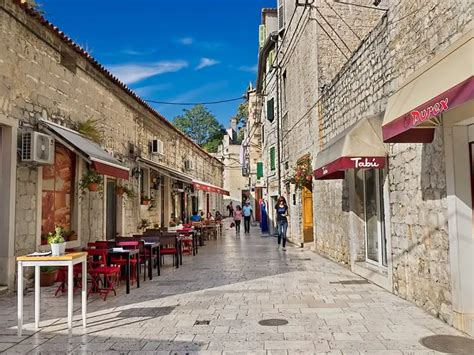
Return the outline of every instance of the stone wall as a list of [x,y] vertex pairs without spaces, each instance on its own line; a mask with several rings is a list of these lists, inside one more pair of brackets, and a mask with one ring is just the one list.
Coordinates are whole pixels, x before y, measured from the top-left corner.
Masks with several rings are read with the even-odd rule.
[[[384,111],[389,96],[400,87],[407,76],[434,56],[472,27],[472,6],[469,1],[440,1],[420,2],[400,0],[390,0],[387,5],[389,9],[387,14],[361,44],[333,80],[326,86],[321,99],[321,111],[318,134],[322,145],[358,120],[372,114]],[[389,271],[392,275],[394,293],[413,302],[450,323],[452,318],[447,216],[446,181],[442,128],[438,128],[432,144],[387,144],[389,194],[384,197],[389,199],[390,230]],[[315,223],[321,225],[322,221],[329,221],[344,210],[344,198],[340,198],[347,179],[342,182],[315,182],[320,202],[315,205]],[[348,259],[343,254],[334,252],[330,244],[337,245],[332,235],[316,227],[318,251],[344,262]],[[348,216],[343,213],[338,222],[342,225],[349,223]]]
[[[19,121],[22,127],[36,129],[40,117],[71,127],[74,123],[91,118],[99,120],[99,129],[104,137],[103,145],[132,169],[136,163],[129,157],[129,142],[141,148],[143,156],[178,170],[184,171],[184,158],[195,159],[195,170],[189,173],[195,178],[222,187],[222,163],[216,160],[171,126],[165,119],[135,97],[112,78],[91,59],[69,44],[56,32],[10,0],[0,0],[0,113]],[[29,166],[19,162],[17,174],[20,183],[17,187],[17,210],[16,223],[17,231],[16,252],[31,251],[36,239],[37,216],[32,205],[37,197],[34,187],[38,180],[36,166]],[[103,235],[103,199],[93,197],[91,203],[87,197],[81,201],[82,236],[86,240],[102,239]],[[140,218],[147,218],[147,212],[140,209],[138,198],[125,202],[124,212],[125,218],[125,233],[135,232]],[[165,154],[161,156],[151,156],[148,151],[149,140],[159,137],[164,143]],[[74,63],[73,67],[63,64],[65,55]],[[33,214],[28,224],[23,223],[29,211]],[[132,185],[135,179],[131,178]]]

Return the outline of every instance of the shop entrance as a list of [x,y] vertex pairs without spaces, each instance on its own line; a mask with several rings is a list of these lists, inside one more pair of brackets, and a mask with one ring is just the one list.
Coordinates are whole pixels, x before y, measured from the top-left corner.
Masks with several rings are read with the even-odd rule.
[[312,191],[308,188],[305,185],[302,190],[302,195],[303,217],[303,242],[305,243],[314,242],[313,231],[313,200]]
[[363,215],[365,227],[365,247],[366,261],[384,266],[387,266],[387,256],[384,209],[383,196],[383,189],[384,175],[383,170],[372,170],[359,170],[356,174],[356,187],[358,195],[364,197],[360,199],[363,204]]
[[117,231],[117,204],[116,185],[116,181],[107,179],[106,188],[106,240],[115,239]]

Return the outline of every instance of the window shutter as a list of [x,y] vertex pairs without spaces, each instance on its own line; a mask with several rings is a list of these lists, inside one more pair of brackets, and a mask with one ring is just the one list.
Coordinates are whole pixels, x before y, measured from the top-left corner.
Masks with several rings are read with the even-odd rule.
[[266,25],[262,24],[259,27],[259,48],[262,48],[264,46],[266,39]]
[[268,55],[268,64],[270,72],[272,70],[272,66],[274,62],[275,58],[275,51],[274,49],[270,51]]
[[259,179],[263,177],[263,162],[257,162],[257,179]]
[[284,1],[286,0],[279,0],[278,9],[278,27],[279,31],[281,31],[283,30],[285,25],[284,10]]
[[267,101],[267,117],[268,121],[273,122],[274,118],[274,98],[273,98]]
[[276,167],[275,160],[275,147],[271,147],[270,150],[270,167],[271,171],[274,171]]

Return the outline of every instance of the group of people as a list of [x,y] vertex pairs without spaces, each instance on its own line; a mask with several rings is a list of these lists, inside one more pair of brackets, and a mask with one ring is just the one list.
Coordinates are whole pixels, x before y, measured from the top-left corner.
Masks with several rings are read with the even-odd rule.
[[215,216],[213,216],[211,212],[208,212],[206,216],[203,211],[199,211],[201,212],[199,214],[198,211],[193,211],[191,218],[190,216],[190,221],[192,222],[211,221],[221,221],[223,218],[222,214],[218,211],[215,212]]
[[[288,206],[286,200],[283,196],[280,196],[275,207],[275,211],[276,219],[278,230],[278,249],[281,245],[283,251],[286,251],[286,245],[287,237],[286,237],[288,226]],[[250,201],[247,200],[242,208],[238,205],[236,206],[235,211],[232,202],[227,205],[227,209],[230,218],[233,218],[233,223],[236,229],[236,233],[240,233],[240,228],[242,217],[244,220],[244,233],[249,235],[250,231],[250,223],[253,216],[253,211],[250,205]]]

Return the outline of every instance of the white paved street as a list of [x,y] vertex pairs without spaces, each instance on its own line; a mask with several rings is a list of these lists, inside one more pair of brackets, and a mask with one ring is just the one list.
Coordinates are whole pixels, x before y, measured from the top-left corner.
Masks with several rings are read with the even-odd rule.
[[[25,300],[25,322],[28,330],[22,338],[16,337],[16,300],[14,296],[0,297],[0,352],[13,353],[97,353],[210,354],[306,354],[319,353],[342,354],[428,354],[435,353],[419,343],[421,337],[437,334],[461,334],[413,305],[372,284],[340,284],[339,281],[361,279],[343,267],[312,252],[289,246],[286,253],[276,249],[276,238],[260,236],[254,228],[251,235],[235,236],[234,232],[227,231],[225,236],[217,241],[209,241],[195,257],[185,256],[183,268],[171,268],[171,258],[167,259],[161,276],[142,283],[140,290],[133,287],[128,296],[122,286],[117,296],[110,295],[106,302],[95,297],[89,299],[89,327],[84,335],[81,327],[79,295],[75,298],[76,319],[73,338],[68,338],[66,330],[66,296],[54,298],[52,288],[43,289],[42,328],[38,333],[33,331],[33,299],[31,290]],[[265,319],[285,319],[289,324],[281,326],[262,326],[257,323]]]

